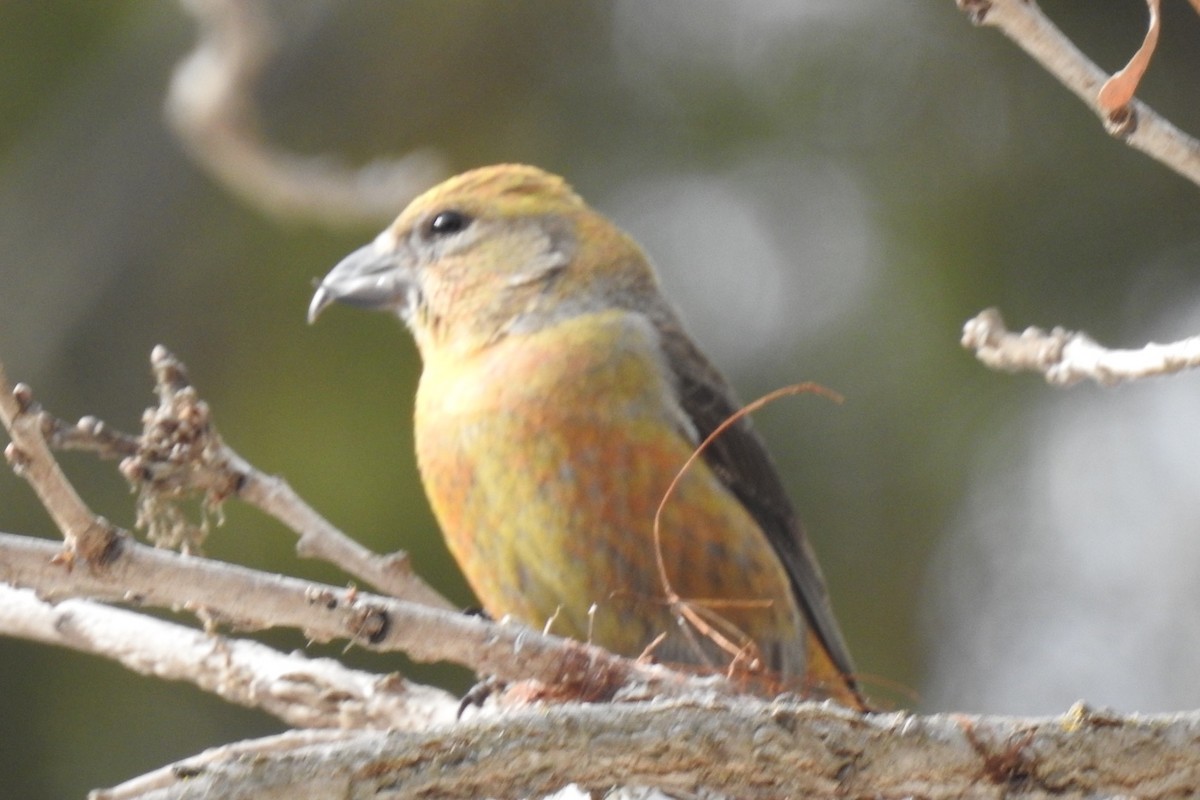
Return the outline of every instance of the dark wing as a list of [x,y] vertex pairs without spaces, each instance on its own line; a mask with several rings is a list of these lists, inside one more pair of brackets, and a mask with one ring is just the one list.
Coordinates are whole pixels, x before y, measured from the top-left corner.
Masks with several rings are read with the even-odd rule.
[[[745,417],[727,429],[711,443],[703,454],[709,466],[755,518],[787,569],[800,606],[834,664],[855,691],[852,660],[833,613],[823,575],[763,441],[751,425],[749,418]],[[725,380],[683,331],[674,317],[659,310],[653,317],[665,355],[676,380],[681,405],[695,426],[701,441],[741,407]]]

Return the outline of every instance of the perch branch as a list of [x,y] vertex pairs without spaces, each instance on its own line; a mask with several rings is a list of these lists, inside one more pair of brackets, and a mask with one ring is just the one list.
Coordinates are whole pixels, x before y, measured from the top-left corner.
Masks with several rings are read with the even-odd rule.
[[533,631],[521,625],[500,623],[400,600],[250,569],[241,566],[149,547],[129,538],[106,564],[69,569],[53,561],[60,548],[53,542],[0,532],[0,581],[33,591],[46,600],[76,597],[170,609],[183,608],[244,631],[290,626],[316,641],[343,639],[372,650],[404,652],[417,661],[450,661],[507,681],[535,680],[566,693],[595,698],[641,694],[667,695],[699,686],[715,692],[737,692],[731,684],[718,678],[692,678],[662,667],[639,664],[595,647]]
[[902,714],[860,716],[836,706],[797,702],[791,697],[773,701],[696,699],[616,705],[574,704],[520,709],[413,734],[366,733],[313,744],[263,740],[261,753],[242,742],[227,753],[213,751],[113,790],[93,794],[95,800],[177,800],[212,797],[401,798],[448,797],[514,798],[545,795],[571,783],[599,794],[615,784],[650,786],[671,793],[709,792],[741,798],[813,797],[1040,798],[1132,796],[1154,798],[1186,796],[1200,784],[1200,718],[1195,714],[1129,718],[1093,712],[1079,705],[1062,717],[1029,719],[953,715],[913,716]]

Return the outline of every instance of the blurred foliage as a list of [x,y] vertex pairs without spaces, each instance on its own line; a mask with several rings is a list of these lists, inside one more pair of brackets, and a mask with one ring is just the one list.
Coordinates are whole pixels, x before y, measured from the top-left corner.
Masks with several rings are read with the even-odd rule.
[[[1159,256],[1196,246],[1197,188],[1107,136],[1086,110],[999,33],[972,28],[950,0],[906,2],[519,2],[275,3],[286,35],[259,94],[269,134],[286,147],[362,160],[434,145],[459,169],[502,160],[528,161],[568,176],[584,196],[646,243],[696,333],[747,398],[796,380],[817,380],[848,396],[845,406],[791,400],[758,415],[824,563],[839,614],[866,681],[911,690],[878,694],[915,706],[926,689],[928,638],[917,633],[930,553],[955,525],[982,444],[1048,397],[1038,381],[988,374],[957,346],[960,323],[986,305],[1000,305],[1013,323],[1078,326],[1109,342],[1135,344],[1157,330],[1158,315],[1196,291],[1195,269],[1164,265]],[[409,549],[421,574],[465,606],[471,598],[444,550],[416,479],[409,420],[419,361],[396,320],[333,311],[313,329],[303,323],[312,281],[373,231],[330,231],[267,219],[227,195],[189,162],[163,124],[160,105],[173,65],[190,47],[190,21],[170,3],[0,2],[0,359],[61,417],[94,414],[129,430],[150,400],[149,349],[162,342],[183,358],[229,444],[264,470],[281,473],[320,511],[375,550]],[[279,723],[180,686],[137,677],[96,658],[0,640],[0,774],[10,797],[73,797],[214,745],[279,729]],[[1200,25],[1182,2],[1166,7],[1163,40],[1140,96],[1185,130],[1200,131],[1194,76],[1200,73]],[[211,556],[339,583],[345,577],[294,557],[292,537],[256,512],[231,506],[227,525],[210,539]],[[1107,68],[1116,68],[1142,38],[1144,6],[1044,1],[1042,7]],[[94,509],[125,525],[132,523],[132,498],[110,468],[75,456],[65,463]],[[23,482],[0,474],[0,530],[55,536]],[[460,670],[424,665],[409,674],[462,689],[469,679]],[[351,659],[379,670],[408,667],[402,660],[354,653]]]

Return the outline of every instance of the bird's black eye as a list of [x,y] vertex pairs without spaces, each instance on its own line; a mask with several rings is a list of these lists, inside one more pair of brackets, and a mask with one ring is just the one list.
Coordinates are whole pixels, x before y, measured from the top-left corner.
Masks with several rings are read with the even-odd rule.
[[437,213],[428,223],[428,233],[433,236],[443,236],[452,234],[462,231],[470,225],[472,219],[462,212],[450,210]]

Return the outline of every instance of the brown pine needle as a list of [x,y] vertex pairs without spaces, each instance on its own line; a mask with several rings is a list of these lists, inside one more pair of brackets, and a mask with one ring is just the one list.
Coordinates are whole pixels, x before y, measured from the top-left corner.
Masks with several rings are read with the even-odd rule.
[[[750,605],[767,607],[771,601],[697,600],[685,600],[674,591],[667,573],[662,549],[661,518],[666,505],[682,479],[695,462],[718,437],[741,419],[786,396],[805,394],[816,394],[840,404],[844,398],[834,391],[814,382],[803,382],[782,387],[762,396],[741,408],[722,422],[696,447],[669,484],[655,512],[653,523],[653,530],[656,564],[667,602],[670,606],[678,608],[678,613],[697,630],[736,660],[746,657],[748,647],[752,653],[751,662],[757,660],[756,648],[747,635],[715,612],[712,608]],[[734,640],[740,640],[744,644],[738,645]],[[717,628],[724,628],[724,634]]]

